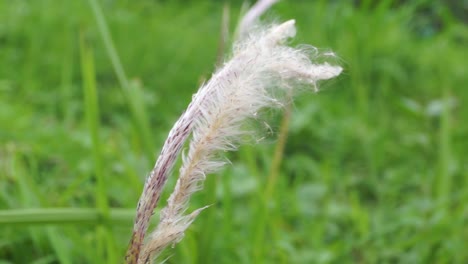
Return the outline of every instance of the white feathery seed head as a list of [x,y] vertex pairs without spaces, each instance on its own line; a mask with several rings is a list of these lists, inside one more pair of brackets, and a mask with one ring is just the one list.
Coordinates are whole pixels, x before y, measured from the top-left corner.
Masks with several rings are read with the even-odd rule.
[[[161,212],[159,225],[149,237],[138,257],[138,263],[147,263],[156,257],[164,248],[181,240],[186,230],[203,208],[197,210],[189,214],[185,214],[191,195],[202,188],[202,184],[207,174],[215,172],[226,162],[218,157],[221,152],[235,150],[243,137],[251,132],[243,127],[245,120],[254,119],[258,111],[264,108],[281,106],[281,96],[293,95],[297,87],[305,85],[316,89],[318,81],[333,78],[341,73],[343,68],[326,63],[315,64],[307,49],[293,48],[285,45],[286,41],[295,35],[294,19],[284,23],[249,33],[244,39],[234,45],[232,58],[213,74],[210,80],[199,89],[188,108],[172,129],[161,154],[169,156],[159,158],[155,168],[145,186],[145,190],[140,201],[139,209],[146,206],[147,210],[141,209],[141,214],[148,214],[148,208],[153,211],[148,205],[155,195],[150,192],[159,188],[157,183],[164,183],[179,151],[190,131],[192,134],[188,150],[183,157],[183,161],[174,191],[168,200],[168,204]],[[146,232],[147,222],[139,225],[145,227],[144,232]]]

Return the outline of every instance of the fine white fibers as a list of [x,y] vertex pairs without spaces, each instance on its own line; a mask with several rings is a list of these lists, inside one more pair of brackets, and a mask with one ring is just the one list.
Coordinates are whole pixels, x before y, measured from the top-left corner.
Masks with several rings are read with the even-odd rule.
[[[333,78],[341,73],[341,67],[328,65],[328,63],[314,64],[306,50],[289,47],[284,44],[287,39],[295,35],[294,19],[279,25],[272,26],[265,30],[251,33],[242,41],[235,45],[232,58],[212,76],[209,82],[202,86],[193,99],[187,110],[172,129],[161,155],[171,155],[170,159],[159,157],[159,160],[170,160],[162,164],[169,167],[161,169],[167,174],[174,161],[173,155],[178,153],[187,135],[180,136],[178,131],[191,130],[192,136],[187,153],[183,157],[183,161],[174,191],[168,200],[168,204],[161,212],[159,225],[144,246],[142,253],[138,258],[140,263],[146,263],[157,256],[166,246],[179,242],[183,238],[184,232],[203,208],[199,209],[188,215],[184,215],[191,195],[202,188],[202,184],[207,174],[217,171],[226,161],[218,157],[221,152],[235,150],[243,137],[250,132],[243,128],[244,121],[255,118],[257,112],[264,108],[282,106],[280,96],[293,95],[296,87],[307,85],[315,89],[317,81]],[[160,173],[153,173],[142,195],[142,202],[155,196],[150,191],[161,187],[154,187],[157,183],[166,180],[156,179]],[[170,150],[166,149],[167,144],[178,148]],[[147,210],[140,213],[146,214]]]

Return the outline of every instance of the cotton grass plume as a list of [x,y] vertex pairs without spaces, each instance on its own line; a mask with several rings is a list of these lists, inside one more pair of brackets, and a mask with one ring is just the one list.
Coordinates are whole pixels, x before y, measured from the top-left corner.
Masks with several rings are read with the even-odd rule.
[[[296,87],[308,86],[316,89],[317,81],[332,78],[340,74],[342,68],[325,63],[314,64],[307,49],[297,49],[285,45],[287,39],[295,35],[294,19],[281,24],[272,26],[249,34],[244,39],[235,45],[232,58],[224,64],[194,96],[190,105],[171,130],[153,170],[147,180],[138,205],[133,235],[127,257],[127,263],[149,263],[165,248],[180,241],[186,230],[203,208],[185,214],[191,195],[202,188],[202,184],[207,174],[217,171],[226,163],[220,156],[222,152],[235,150],[244,137],[252,133],[243,125],[245,121],[253,119],[261,109],[272,107],[281,107],[283,98],[294,94]],[[159,224],[143,246],[143,239],[148,227],[149,220],[159,199],[161,190],[180,151],[182,146],[190,133],[192,135],[188,149],[183,158],[178,180],[165,208],[161,211]]]

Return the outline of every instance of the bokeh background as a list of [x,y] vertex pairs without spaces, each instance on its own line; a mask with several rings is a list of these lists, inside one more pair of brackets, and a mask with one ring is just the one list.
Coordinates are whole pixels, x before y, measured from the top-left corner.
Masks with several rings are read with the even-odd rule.
[[[194,197],[190,209],[210,204],[189,229],[183,241],[167,253],[169,263],[468,263],[468,89],[468,1],[392,1],[284,1],[277,4],[263,17],[262,21],[279,21],[296,18],[298,36],[291,44],[311,44],[324,51],[333,50],[340,58],[334,61],[345,68],[340,78],[322,84],[320,93],[303,93],[293,104],[284,152],[278,142],[283,118],[281,113],[265,113],[267,138],[260,145],[248,144],[228,156],[232,163],[218,175],[209,175],[203,191]],[[102,0],[98,1],[0,0],[0,263],[121,263],[131,231],[135,208],[144,182],[171,126],[187,105],[198,86],[212,74],[222,49],[227,55],[244,1],[210,1]],[[222,26],[228,26],[231,37],[226,44],[220,44]],[[174,174],[165,191],[166,198],[177,179]],[[223,7],[229,15],[229,24],[222,24]]]

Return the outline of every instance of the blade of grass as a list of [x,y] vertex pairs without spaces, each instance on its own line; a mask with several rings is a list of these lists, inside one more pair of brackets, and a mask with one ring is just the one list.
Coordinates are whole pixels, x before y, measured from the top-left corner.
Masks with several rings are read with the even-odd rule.
[[[46,227],[44,230],[45,235],[49,241],[60,263],[69,264],[73,263],[72,258],[73,260],[69,247],[67,247],[61,232],[54,227]],[[30,168],[31,172],[35,175],[40,175],[41,173],[38,165],[38,161],[33,157],[28,157],[28,164],[30,164]],[[46,207],[50,205],[46,199],[40,200],[40,205]],[[39,192],[35,190],[35,195],[39,198]]]
[[[21,200],[21,206],[28,207],[38,207],[41,199],[41,197],[38,197],[37,189],[31,176],[31,172],[26,166],[21,154],[16,150],[11,153],[13,157],[11,160],[12,175],[15,175],[19,191],[19,195]],[[40,250],[43,238],[41,232],[36,229],[28,228],[28,229],[32,243],[32,248]],[[1,216],[0,219],[4,219]]]
[[[98,255],[107,251],[107,262],[116,251],[108,245],[108,241],[112,241],[111,234],[107,229],[106,224],[109,213],[109,206],[107,196],[107,186],[105,176],[103,171],[102,150],[99,134],[100,118],[96,85],[94,63],[94,56],[91,48],[86,45],[83,34],[80,34],[80,41],[81,63],[82,71],[83,85],[85,113],[89,132],[92,144],[92,152],[94,164],[94,172],[96,180],[96,187],[95,191],[96,205],[101,213],[103,221],[98,224],[96,228],[97,240],[97,251]],[[104,255],[102,259],[106,259]]]
[[266,249],[264,245],[265,233],[267,229],[267,218],[269,204],[272,200],[277,183],[282,159],[283,159],[284,150],[287,138],[291,116],[292,107],[289,102],[285,107],[277,143],[275,149],[273,158],[262,199],[261,199],[259,212],[261,212],[257,222],[257,226],[255,230],[253,250],[255,263],[262,263],[264,251]]
[[68,247],[66,247],[66,243],[63,243],[63,238],[55,227],[47,227],[46,229],[46,233],[54,249],[54,251],[57,255],[58,260],[63,264],[69,264],[73,263],[71,258],[70,251]]
[[139,131],[144,144],[143,145],[148,159],[152,160],[154,156],[152,137],[150,131],[149,119],[147,118],[142,98],[140,89],[131,85],[126,75],[113,41],[102,10],[96,0],[88,0],[97,23],[100,34],[105,46],[108,55],[125,97],[127,98],[130,109]]
[[[37,207],[46,205],[46,201],[41,194],[36,183],[33,181],[33,177],[30,175],[35,175],[40,173],[38,167],[36,158],[30,157],[25,157],[28,161],[29,166],[25,166],[25,162],[21,162],[20,154],[14,152],[14,161],[18,176],[21,175],[19,178],[18,184],[24,199],[23,203],[27,206]],[[36,244],[36,248],[41,248],[42,241],[44,237],[48,239],[57,256],[60,263],[72,263],[71,259],[70,251],[64,247],[61,239],[60,239],[58,231],[54,229],[46,229],[45,233],[41,230],[30,228],[30,232],[33,239]],[[29,216],[25,215],[14,218],[13,219],[8,217],[8,213],[14,212],[14,210],[6,210],[6,215],[0,214],[0,220],[12,220],[13,224],[16,224],[22,221],[29,220]]]
[[[9,225],[13,226],[20,225],[52,225],[85,224],[96,224],[102,221],[103,217],[102,213],[99,209],[93,208],[41,208],[39,209],[35,208],[33,209],[20,209],[0,210],[0,225]],[[112,224],[131,224],[134,217],[134,209],[125,209],[111,208],[108,213],[108,222]]]
[[[212,242],[216,235],[217,229],[212,228],[217,225],[216,222],[216,210],[205,210],[203,217],[203,223],[201,223],[203,234],[199,239],[198,244],[198,251],[204,253],[198,255],[198,263],[202,263],[206,260],[213,259],[214,252],[213,248],[214,244]],[[211,177],[206,180],[204,184],[204,189],[207,191],[203,193],[205,196],[204,201],[216,201],[216,191],[218,184],[218,177]]]
[[83,34],[81,34],[80,39],[81,60],[83,84],[84,100],[84,104],[87,124],[92,144],[92,152],[94,164],[94,171],[97,183],[96,188],[96,205],[102,212],[104,216],[108,213],[108,206],[106,185],[106,181],[103,173],[102,154],[102,148],[99,136],[100,117],[98,103],[98,97],[96,88],[94,64],[94,56],[90,47],[86,46]]

